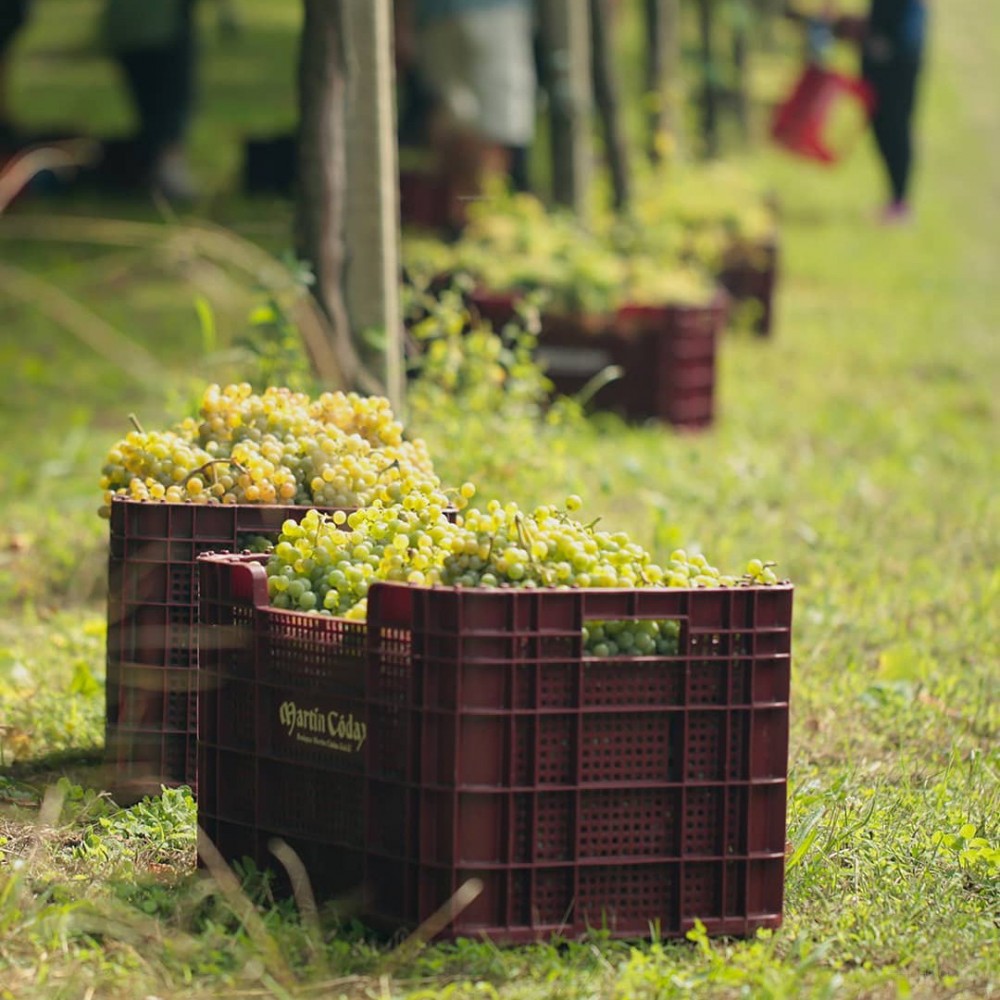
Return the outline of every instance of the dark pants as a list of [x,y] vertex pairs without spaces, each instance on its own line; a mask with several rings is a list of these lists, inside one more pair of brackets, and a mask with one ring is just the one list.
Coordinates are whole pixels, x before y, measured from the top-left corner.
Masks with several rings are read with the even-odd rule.
[[121,67],[139,119],[138,142],[145,152],[153,158],[166,147],[182,142],[187,132],[194,104],[196,55],[192,0],[185,4],[181,27],[174,39],[160,47],[119,52],[114,55]]
[[29,0],[0,0],[0,56],[2,56],[27,19]]
[[917,83],[921,65],[919,57],[895,58],[884,63],[864,63],[863,77],[873,86],[876,97],[876,106],[872,123],[875,141],[887,171],[893,199],[899,202],[904,201],[907,194],[913,159],[912,121]]

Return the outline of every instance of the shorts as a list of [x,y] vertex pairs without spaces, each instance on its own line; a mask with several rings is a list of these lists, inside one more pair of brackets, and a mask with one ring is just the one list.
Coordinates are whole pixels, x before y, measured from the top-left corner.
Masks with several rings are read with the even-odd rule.
[[456,125],[473,129],[489,141],[508,146],[527,146],[533,139],[536,113],[535,102],[536,81],[532,42],[533,20],[530,4],[508,3],[460,12],[432,22],[421,29],[418,41],[418,68],[421,76],[446,113]]

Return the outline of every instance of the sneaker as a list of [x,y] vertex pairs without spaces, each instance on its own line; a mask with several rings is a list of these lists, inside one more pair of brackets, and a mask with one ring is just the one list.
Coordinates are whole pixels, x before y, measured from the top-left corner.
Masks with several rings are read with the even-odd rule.
[[904,201],[893,201],[883,209],[879,219],[881,224],[887,226],[897,226],[909,224],[912,220],[912,214],[908,204]]
[[198,185],[190,171],[183,151],[173,148],[164,152],[153,165],[151,181],[151,186],[171,203],[185,203],[195,201],[199,194]]

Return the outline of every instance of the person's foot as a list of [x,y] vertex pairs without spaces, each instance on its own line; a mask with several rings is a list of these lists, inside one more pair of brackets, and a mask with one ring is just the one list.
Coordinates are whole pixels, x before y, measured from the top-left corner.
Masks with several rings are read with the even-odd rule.
[[20,138],[19,132],[11,122],[0,117],[0,151],[8,152],[16,149]]
[[909,224],[912,220],[912,214],[908,204],[904,201],[893,201],[883,209],[880,215],[879,220],[882,225],[889,226],[897,226]]
[[183,150],[174,148],[163,152],[154,162],[151,172],[151,187],[169,202],[178,203],[190,202],[196,200],[199,194],[198,185],[190,170]]

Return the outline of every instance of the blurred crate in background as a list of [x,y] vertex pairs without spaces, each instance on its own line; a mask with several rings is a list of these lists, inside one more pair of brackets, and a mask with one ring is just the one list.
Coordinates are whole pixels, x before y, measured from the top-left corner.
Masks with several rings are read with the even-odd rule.
[[[603,372],[617,368],[617,376],[599,385],[589,403],[596,409],[616,412],[629,420],[655,419],[682,429],[704,428],[714,422],[717,342],[723,331],[730,306],[729,294],[720,289],[715,299],[705,306],[626,306],[609,316],[542,314],[536,353],[557,394],[574,396]],[[476,290],[470,295],[470,306],[497,329],[515,317],[518,295]]]

